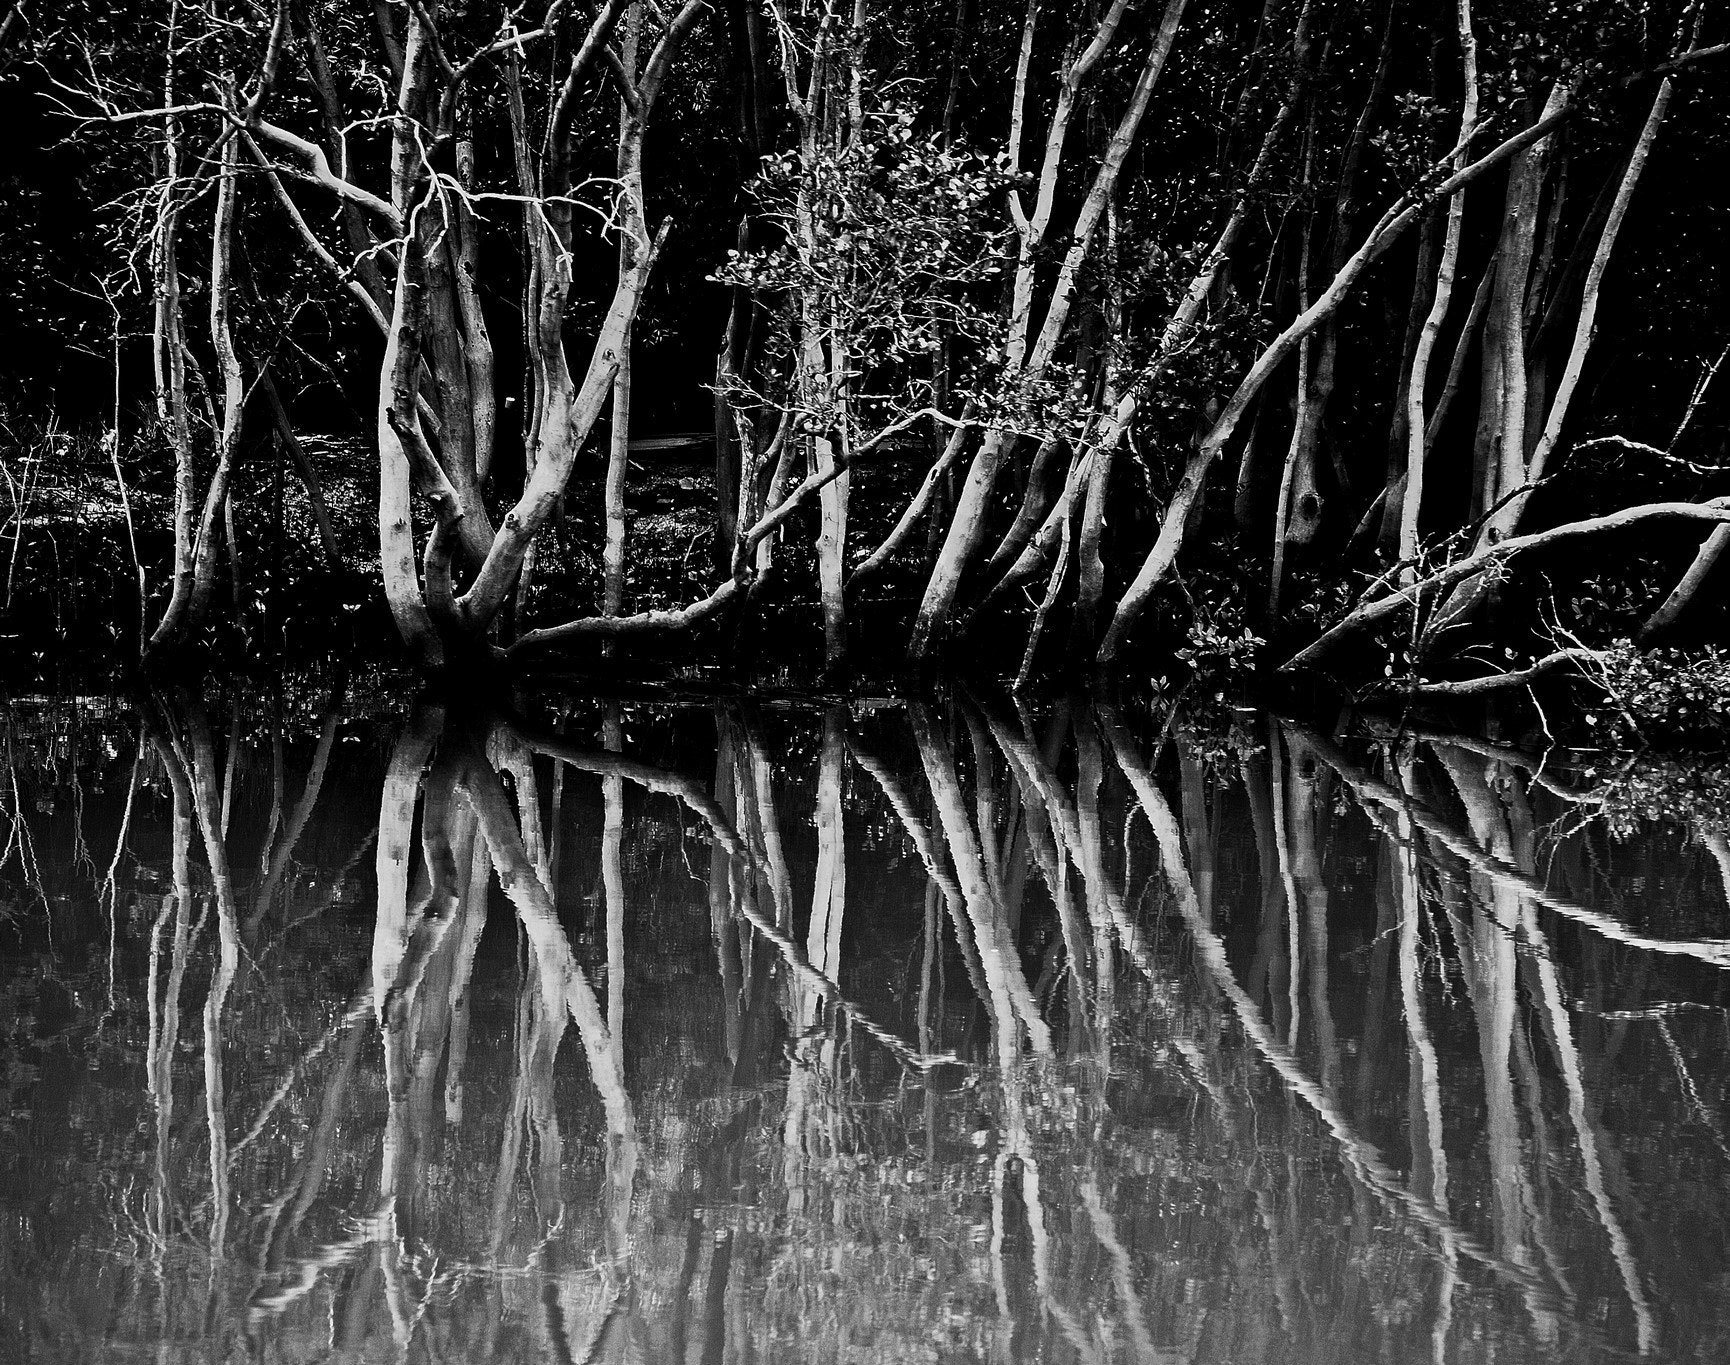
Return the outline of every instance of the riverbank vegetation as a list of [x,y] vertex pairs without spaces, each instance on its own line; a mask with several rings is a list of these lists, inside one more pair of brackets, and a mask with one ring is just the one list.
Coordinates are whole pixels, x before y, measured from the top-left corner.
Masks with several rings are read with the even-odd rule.
[[[107,470],[78,497],[85,537],[101,504],[107,584],[133,595],[120,648],[153,666],[183,658],[248,610],[247,575],[272,562],[276,592],[323,574],[355,613],[380,593],[402,642],[424,668],[498,656],[519,667],[635,649],[714,659],[786,630],[831,677],[866,657],[1037,674],[1226,658],[1234,668],[1330,676],[1351,686],[1468,694],[1565,668],[1601,674],[1617,639],[1675,643],[1719,626],[1706,584],[1730,537],[1719,370],[1730,342],[1722,264],[1725,17],[1706,2],[1460,0],[1445,9],[1371,0],[1191,0],[1082,6],[895,0],[499,5],[279,0],[273,5],[84,2],[6,20],[7,100],[26,112],[9,265],[21,330],[64,334],[16,376],[13,410],[68,439],[7,444],[13,552],[36,531],[27,495],[77,448]],[[700,453],[667,520],[643,496],[672,431]],[[329,486],[341,450],[343,495],[366,500],[367,548],[340,543]],[[40,279],[50,254],[74,279]]]

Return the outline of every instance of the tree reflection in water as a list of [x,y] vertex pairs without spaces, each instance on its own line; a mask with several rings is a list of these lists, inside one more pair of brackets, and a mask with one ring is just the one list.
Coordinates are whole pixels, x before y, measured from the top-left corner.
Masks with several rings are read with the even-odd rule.
[[164,695],[135,712],[91,702],[16,704],[6,714],[4,1153],[0,1355],[41,1361],[136,1353],[292,1360],[1250,1360],[1604,1358],[1632,1353],[1715,1359],[1725,1339],[1725,1002],[1721,823],[1646,826],[1621,839],[1591,815],[1606,791],[1512,749],[1460,736],[1373,736],[1347,745],[1270,718],[1229,733],[1072,699],[1036,715],[994,696],[883,704],[565,703],[548,725],[428,700],[397,722],[336,692],[226,708]]

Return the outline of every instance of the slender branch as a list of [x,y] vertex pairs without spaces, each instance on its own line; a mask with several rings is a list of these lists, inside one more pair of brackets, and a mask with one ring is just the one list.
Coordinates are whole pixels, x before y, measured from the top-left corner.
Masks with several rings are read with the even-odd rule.
[[1570,523],[1541,532],[1510,538],[1470,555],[1398,591],[1358,607],[1280,667],[1282,673],[1310,666],[1342,637],[1418,606],[1428,597],[1464,579],[1520,553],[1586,535],[1616,529],[1661,516],[1730,523],[1730,497],[1700,503],[1672,502],[1641,504],[1606,515]]
[[1415,683],[1404,689],[1408,696],[1474,696],[1508,688],[1523,686],[1567,663],[1600,659],[1601,651],[1583,647],[1566,647],[1545,656],[1523,669],[1465,680]]
[[404,230],[403,217],[391,203],[335,174],[323,148],[306,139],[261,119],[251,126],[251,131],[300,158],[304,165],[298,173],[301,177],[324,186],[340,197],[355,203],[376,215],[389,227],[393,236],[400,237]]

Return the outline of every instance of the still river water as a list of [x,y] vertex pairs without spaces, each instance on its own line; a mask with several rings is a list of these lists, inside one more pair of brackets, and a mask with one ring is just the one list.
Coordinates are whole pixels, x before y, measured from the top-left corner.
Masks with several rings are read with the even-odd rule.
[[0,993],[0,1359],[7,1361],[901,1361],[1224,1362],[1722,1360],[1730,1350],[1729,850],[1715,809],[1651,818],[1667,781],[1460,737],[1318,732],[1246,714],[1213,723],[1076,702],[1026,711],[996,696],[870,703],[522,699],[512,715],[306,685],[285,695],[0,703]]

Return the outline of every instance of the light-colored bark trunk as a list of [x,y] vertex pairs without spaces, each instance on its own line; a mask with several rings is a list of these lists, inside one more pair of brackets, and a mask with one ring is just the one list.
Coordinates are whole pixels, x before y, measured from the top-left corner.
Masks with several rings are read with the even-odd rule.
[[1673,626],[1704,583],[1730,543],[1730,525],[1716,527],[1701,545],[1685,574],[1663,602],[1640,627],[1636,638],[1641,644],[1647,643],[1659,637]]
[[[625,590],[627,534],[625,496],[628,475],[632,385],[631,347],[633,329],[626,327],[612,390],[612,416],[604,496],[603,596],[602,615],[617,616],[622,609]],[[620,129],[617,152],[620,192],[631,200],[630,221],[644,221],[640,125],[634,123],[629,103],[621,101],[619,112]],[[626,78],[636,80],[643,11],[641,0],[636,0],[625,15],[621,62]],[[620,279],[633,268],[639,246],[628,233],[621,237],[619,259]]]
[[[1403,562],[1415,558],[1424,482],[1428,424],[1425,413],[1429,363],[1451,303],[1463,228],[1465,196],[1462,192],[1450,201],[1440,261],[1437,267],[1433,301],[1414,349],[1404,404],[1407,443],[1405,481],[1400,503],[1397,558]],[[1479,98],[1476,43],[1469,0],[1458,0],[1457,19],[1464,82],[1460,142],[1466,143],[1476,126]],[[1463,165],[1466,154],[1463,146],[1455,161],[1456,169]],[[1459,343],[1462,352],[1469,336],[1470,322]]]
[[[1630,156],[1603,228],[1586,277],[1573,341],[1542,429],[1526,463],[1524,483],[1531,486],[1543,477],[1558,440],[1596,335],[1598,310],[1605,273],[1634,193],[1671,102],[1674,80],[1668,77],[1662,81]],[[1498,539],[1516,531],[1530,494],[1523,494],[1509,501],[1480,536],[1482,542],[1491,538],[1491,527],[1496,528]]]
[[605,538],[603,549],[603,591],[602,614],[611,617],[620,615],[625,596],[627,527],[625,494],[628,476],[632,377],[630,336],[627,331],[618,371],[614,380],[612,400],[612,420],[604,496]]
[[[1634,192],[1670,103],[1674,78],[1666,77],[1661,83],[1626,166],[1588,269],[1573,341],[1541,432],[1528,453],[1526,445],[1528,396],[1522,388],[1510,381],[1504,427],[1517,430],[1518,450],[1504,439],[1501,481],[1497,494],[1502,500],[1480,530],[1474,551],[1482,551],[1516,534],[1533,489],[1542,478],[1558,442],[1596,334],[1598,309],[1604,275]],[[1492,586],[1487,578],[1477,577],[1459,584],[1440,608],[1425,633],[1430,640],[1465,623],[1485,602]]]
[[[1304,462],[1314,407],[1309,382],[1312,338],[1306,337],[1299,342],[1297,360],[1297,389],[1293,432],[1282,468],[1282,475],[1276,503],[1271,570],[1266,610],[1269,621],[1278,621],[1287,546],[1292,537],[1288,534],[1298,493],[1297,487]],[[1313,458],[1309,461],[1306,482],[1313,480]],[[1312,486],[1302,495],[1312,498],[1316,496]]]
[[[1273,521],[1272,559],[1266,615],[1270,622],[1278,622],[1287,542],[1309,538],[1293,536],[1294,504],[1303,485],[1302,496],[1315,500],[1313,430],[1315,396],[1311,388],[1313,336],[1305,336],[1298,344],[1296,362],[1296,385],[1292,434],[1282,472]],[[1296,275],[1297,311],[1302,315],[1310,306],[1310,265],[1313,214],[1307,217],[1300,242]],[[1313,175],[1315,120],[1312,112],[1305,145],[1301,195],[1307,200]]]
[[186,350],[177,239],[179,222],[180,124],[174,112],[180,2],[172,0],[166,37],[162,104],[170,111],[163,116],[163,179],[156,211],[151,252],[154,296],[153,357],[158,417],[169,436],[175,462],[173,530],[174,543],[171,593],[183,598],[190,593],[193,557],[193,507],[195,495],[195,473],[187,396]]
[[[1114,446],[1095,451],[1076,540],[1077,592],[1069,636],[1071,652],[1088,650],[1098,637],[1097,620],[1105,589],[1105,567],[1102,551],[1106,518],[1105,511],[1112,471]],[[1118,236],[1115,203],[1107,205],[1103,268],[1105,302],[1101,400],[1106,408],[1115,407],[1119,394],[1116,348],[1124,326],[1124,308],[1117,266]]]
[[1571,105],[1514,135],[1481,158],[1444,179],[1433,191],[1419,197],[1404,196],[1387,210],[1316,301],[1259,354],[1196,453],[1190,458],[1167,506],[1156,541],[1117,608],[1097,657],[1102,664],[1114,659],[1147,602],[1169,574],[1184,543],[1206,474],[1233,434],[1248,405],[1298,342],[1335,313],[1370,263],[1382,256],[1421,215],[1427,205],[1447,198],[1546,135],[1570,115]]
[[[1024,214],[1017,197],[1010,204],[1023,242],[1015,287],[1004,350],[1006,378],[1036,380],[1047,370],[1075,299],[1076,280],[1160,76],[1186,5],[1186,0],[1169,0],[1133,91],[1081,205],[1038,338],[1028,347],[1033,271],[1033,257],[1048,225],[1069,111],[1081,83],[1108,47],[1124,8],[1120,0],[1101,22],[1091,46],[1066,70],[1048,136],[1040,194],[1031,217]],[[1013,441],[1005,432],[989,432],[970,469],[942,549],[930,575],[915,620],[909,646],[909,657],[920,661],[930,653],[950,617],[964,574],[973,562],[983,538],[986,515],[999,473]],[[1011,137],[1011,160],[1018,162],[1027,63],[1033,28],[1031,11],[1018,76],[1017,118]]]
[[[486,629],[518,586],[536,535],[557,507],[578,453],[609,398],[658,245],[668,225],[652,240],[642,214],[641,195],[621,192],[618,202],[622,231],[631,241],[631,264],[623,270],[580,381],[570,371],[563,337],[571,256],[571,128],[581,76],[605,46],[622,5],[612,0],[592,20],[562,85],[555,87],[544,155],[534,191],[540,202],[533,238],[528,336],[533,385],[525,488],[487,542],[478,569],[459,598],[450,583],[450,548],[467,517],[443,513],[427,547],[428,580],[424,598],[415,581],[412,530],[408,515],[408,470],[425,465],[425,441],[414,431],[400,398],[405,388],[398,374],[421,344],[419,302],[403,296],[402,280],[415,272],[415,232],[405,238],[381,396],[381,535],[387,592],[399,629],[424,662],[437,666],[445,655],[441,634],[460,640]],[[395,212],[427,211],[445,196],[435,187],[419,190],[419,161],[404,151],[424,129],[415,122],[433,116],[422,12],[411,15],[392,164]],[[644,129],[674,55],[703,9],[691,0],[669,20],[636,80],[615,72],[626,112],[620,132],[621,164],[639,166]],[[519,176],[526,170],[526,127],[513,82],[507,79]],[[473,383],[481,331],[468,329],[469,354],[458,353],[452,360]],[[453,121],[459,91],[451,87],[438,103],[437,120]],[[469,473],[479,430],[471,425],[461,441],[470,451]],[[462,309],[460,293],[450,308],[453,321]],[[409,328],[404,305],[417,314]],[[439,480],[421,468],[438,493]]]
[[[222,378],[221,422],[216,434],[216,463],[195,531],[190,524],[196,485],[189,429],[183,445],[177,431],[176,524],[176,568],[169,600],[145,650],[147,659],[177,646],[202,624],[214,587],[217,568],[218,516],[224,509],[239,438],[245,388],[232,330],[232,270],[239,142],[231,137],[223,143],[220,154],[216,208],[211,233],[209,327]],[[170,383],[180,394],[170,393],[170,409],[179,408],[177,422],[185,429],[184,338],[180,338],[180,365],[170,365]],[[178,316],[178,277],[169,240],[163,267],[171,279],[172,312]],[[177,226],[178,211],[174,209],[161,229],[171,237]],[[180,335],[179,318],[173,317],[164,337]],[[170,184],[169,197],[177,199],[179,190]]]
[[[826,667],[832,669],[841,665],[846,656],[846,618],[844,592],[844,550],[846,534],[850,475],[843,469],[824,486],[820,494],[820,529],[818,545],[819,584],[823,621]],[[837,453],[829,440],[819,438],[816,444],[816,469],[819,474],[835,472]]]

